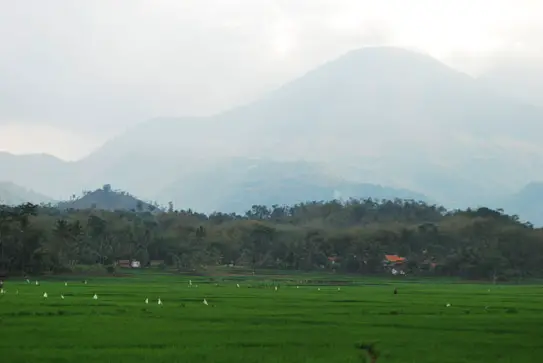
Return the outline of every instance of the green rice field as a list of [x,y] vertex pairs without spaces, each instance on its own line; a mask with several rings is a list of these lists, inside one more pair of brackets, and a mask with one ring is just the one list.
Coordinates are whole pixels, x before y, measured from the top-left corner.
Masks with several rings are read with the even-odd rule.
[[[543,286],[493,285],[422,281],[391,281],[350,277],[344,281],[312,283],[295,276],[278,281],[250,277],[233,279],[146,274],[127,277],[88,278],[87,283],[72,278],[65,287],[64,279],[44,280],[37,286],[34,281],[10,280],[4,285],[5,293],[0,296],[0,361],[7,363],[40,362],[70,363],[105,362],[199,363],[203,362],[224,363],[240,362],[287,363],[364,362],[366,358],[355,344],[374,342],[379,354],[378,362],[457,363],[541,362],[543,355]],[[396,286],[399,294],[392,294]]]

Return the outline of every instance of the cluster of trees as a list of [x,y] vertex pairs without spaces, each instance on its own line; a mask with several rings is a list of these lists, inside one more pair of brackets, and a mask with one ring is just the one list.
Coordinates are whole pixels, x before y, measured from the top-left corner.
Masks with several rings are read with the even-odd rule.
[[163,260],[166,265],[182,270],[196,270],[231,264],[253,268],[269,268],[295,270],[333,270],[339,272],[370,274],[385,273],[384,254],[396,254],[407,258],[406,268],[408,273],[450,276],[479,279],[518,279],[543,276],[543,231],[504,213],[486,208],[450,211],[438,206],[407,200],[352,200],[347,201],[311,202],[290,206],[254,206],[244,215],[217,213],[206,215],[190,211],[175,211],[171,205],[168,210],[108,211],[94,209],[78,210],[28,204],[0,207],[0,269],[7,273],[73,272],[78,266],[87,265],[113,266],[118,259],[138,259],[144,266],[151,260]]

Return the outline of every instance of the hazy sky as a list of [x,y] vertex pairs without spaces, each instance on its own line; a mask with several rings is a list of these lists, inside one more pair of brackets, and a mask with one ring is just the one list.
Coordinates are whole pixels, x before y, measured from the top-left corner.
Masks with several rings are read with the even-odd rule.
[[68,159],[80,158],[108,138],[129,126],[156,116],[175,116],[211,114],[251,100],[293,78],[352,49],[369,45],[390,45],[410,47],[425,51],[459,69],[475,74],[510,57],[535,57],[543,54],[543,0],[180,0],[0,0],[0,149],[16,153],[46,152]]

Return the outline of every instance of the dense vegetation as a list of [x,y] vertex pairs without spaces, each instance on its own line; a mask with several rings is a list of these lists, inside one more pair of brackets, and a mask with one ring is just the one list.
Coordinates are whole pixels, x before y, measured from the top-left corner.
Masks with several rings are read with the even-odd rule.
[[190,211],[175,211],[171,203],[167,211],[150,208],[131,211],[75,210],[25,204],[16,207],[2,206],[0,212],[0,270],[7,274],[52,272],[61,273],[92,267],[113,272],[115,261],[122,259],[138,259],[144,267],[152,260],[164,260],[163,268],[170,266],[182,270],[199,271],[230,264],[252,268],[271,268],[289,270],[325,270],[348,273],[376,274],[385,272],[384,254],[396,254],[407,258],[406,269],[408,274],[456,276],[464,278],[517,280],[543,276],[543,231],[501,212],[483,208],[477,210],[447,211],[442,207],[413,201],[399,200],[357,200],[302,203],[294,206],[254,206],[244,215],[217,213],[206,215]]

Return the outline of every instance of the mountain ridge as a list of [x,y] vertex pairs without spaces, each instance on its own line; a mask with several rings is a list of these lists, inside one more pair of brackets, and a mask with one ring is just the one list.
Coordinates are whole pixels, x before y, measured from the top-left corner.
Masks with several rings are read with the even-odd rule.
[[292,162],[298,160],[323,164],[338,177],[360,184],[367,183],[424,191],[428,197],[450,207],[471,206],[514,193],[531,180],[543,180],[543,150],[538,141],[543,128],[543,110],[500,95],[466,74],[459,72],[424,54],[390,47],[372,47],[353,51],[306,73],[256,101],[209,117],[162,118],[133,127],[87,157],[74,164],[65,164],[56,171],[33,170],[14,179],[17,184],[34,187],[35,175],[44,174],[39,182],[52,184],[48,190],[35,189],[54,196],[63,191],[87,189],[91,186],[110,183],[148,198],[175,183],[182,185],[192,175],[207,171],[222,160],[247,157],[258,157],[276,162]]

